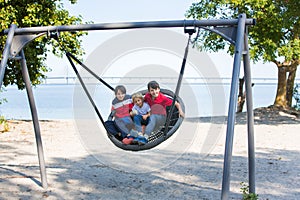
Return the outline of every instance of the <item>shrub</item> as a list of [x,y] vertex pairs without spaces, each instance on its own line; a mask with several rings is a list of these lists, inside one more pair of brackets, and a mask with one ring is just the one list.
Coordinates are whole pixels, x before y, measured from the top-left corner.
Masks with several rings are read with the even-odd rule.
[[241,187],[240,189],[243,194],[243,200],[258,200],[258,195],[254,193],[249,193],[249,186],[244,182],[242,182],[240,183]]
[[5,116],[0,116],[0,132],[5,132],[9,131],[9,126],[8,121],[3,117]]

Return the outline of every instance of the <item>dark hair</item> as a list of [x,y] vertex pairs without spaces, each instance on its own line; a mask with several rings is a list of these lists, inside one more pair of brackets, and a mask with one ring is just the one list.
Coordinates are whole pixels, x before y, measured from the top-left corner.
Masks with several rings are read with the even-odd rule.
[[114,90],[115,94],[116,95],[119,89],[123,94],[126,94],[126,89],[123,85],[119,85],[117,86],[116,86]]
[[159,88],[160,90],[160,88],[159,84],[155,81],[150,81],[148,84],[148,90],[150,90],[150,88],[156,89]]

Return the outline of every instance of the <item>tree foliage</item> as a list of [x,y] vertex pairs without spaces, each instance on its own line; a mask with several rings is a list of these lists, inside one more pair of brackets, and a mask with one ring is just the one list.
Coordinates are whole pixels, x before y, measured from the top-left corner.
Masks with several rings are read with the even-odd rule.
[[[0,31],[2,31],[9,28],[11,24],[16,24],[18,28],[25,27],[50,26],[69,25],[82,24],[82,16],[71,16],[69,12],[63,8],[62,0],[17,0],[19,1],[11,0],[0,0]],[[24,51],[27,63],[29,74],[33,85],[40,84],[45,77],[45,73],[50,70],[45,63],[47,55],[51,50],[56,56],[62,56],[63,51],[66,50],[74,54],[79,55],[83,54],[80,37],[87,33],[83,32],[62,32],[58,41],[46,36],[40,37],[28,44],[24,49]],[[15,84],[22,90],[24,87],[19,61],[9,60],[7,66],[3,83],[4,86]],[[0,36],[0,41],[1,57],[7,36]],[[76,0],[69,0],[72,4],[76,3]]]
[[[299,37],[300,29],[300,18],[299,14],[300,0],[201,0],[197,3],[193,3],[186,15],[189,17],[198,19],[219,18],[237,18],[240,13],[245,13],[248,18],[254,18],[257,20],[257,24],[249,29],[249,36],[250,56],[253,61],[263,60],[265,62],[274,62],[278,68],[278,82],[277,93],[274,104],[284,107],[290,106],[292,99],[292,94],[295,76],[297,67],[300,63],[300,41]],[[232,46],[229,46],[221,37],[209,32],[204,32],[199,39],[200,48],[216,51],[227,48],[228,51],[233,52]]]

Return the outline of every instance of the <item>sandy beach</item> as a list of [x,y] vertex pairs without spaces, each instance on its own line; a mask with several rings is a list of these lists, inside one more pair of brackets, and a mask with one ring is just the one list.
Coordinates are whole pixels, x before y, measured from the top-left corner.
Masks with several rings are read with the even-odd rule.
[[[156,149],[143,152],[125,152],[115,147],[106,139],[99,140],[91,137],[89,142],[85,141],[82,131],[78,126],[78,120],[61,120],[41,121],[40,124],[46,165],[48,188],[44,190],[41,186],[38,159],[32,121],[9,120],[9,131],[0,133],[0,146],[1,150],[0,165],[0,199],[104,199],[216,199],[220,199],[221,194],[226,128],[226,118],[221,117],[216,119],[206,118],[195,120],[185,119],[182,131],[185,135],[189,127],[196,127],[193,134],[188,137],[175,136],[169,144],[164,144]],[[255,113],[255,124],[256,174],[256,189],[259,199],[282,200],[300,199],[300,161],[299,157],[300,149],[299,140],[300,120],[297,116],[284,112],[259,109]],[[245,113],[238,113],[236,122],[231,172],[230,199],[242,199],[241,182],[248,182],[247,133],[246,117]],[[94,148],[99,141],[98,148]],[[95,134],[100,130],[94,130]]]

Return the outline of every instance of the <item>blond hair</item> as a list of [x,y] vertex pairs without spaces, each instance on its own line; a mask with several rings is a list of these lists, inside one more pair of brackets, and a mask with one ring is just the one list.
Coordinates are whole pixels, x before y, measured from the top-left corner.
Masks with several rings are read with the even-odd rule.
[[144,100],[142,93],[138,92],[139,93],[134,93],[132,96],[132,100],[134,103],[134,99],[139,98],[143,100]]

